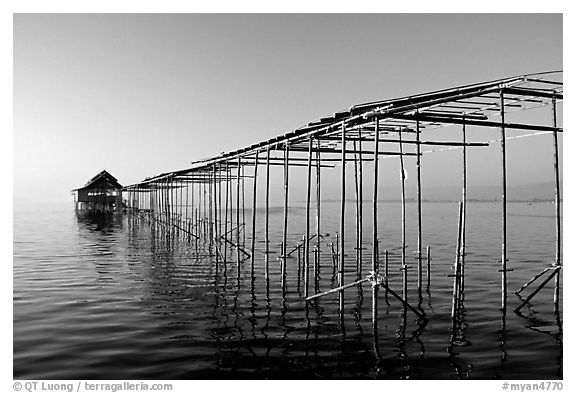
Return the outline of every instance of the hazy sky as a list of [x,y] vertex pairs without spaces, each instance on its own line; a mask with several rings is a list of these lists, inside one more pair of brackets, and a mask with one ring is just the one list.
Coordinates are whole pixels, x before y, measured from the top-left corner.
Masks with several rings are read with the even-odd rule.
[[[187,167],[190,162],[289,132],[309,122],[361,102],[398,97],[521,74],[562,69],[562,16],[558,14],[501,15],[413,14],[266,15],[138,14],[19,14],[14,16],[14,188],[15,201],[38,196],[51,200],[69,200],[69,192],[105,168],[126,185],[165,171]],[[542,136],[510,142],[512,160],[510,168],[511,183],[530,183],[551,180],[551,146],[545,155],[523,153],[540,145]],[[470,177],[471,184],[498,184],[498,173],[475,165]],[[429,160],[449,172],[455,153],[448,152]],[[457,184],[459,177],[438,176],[438,184]],[[470,158],[485,161],[480,155]]]

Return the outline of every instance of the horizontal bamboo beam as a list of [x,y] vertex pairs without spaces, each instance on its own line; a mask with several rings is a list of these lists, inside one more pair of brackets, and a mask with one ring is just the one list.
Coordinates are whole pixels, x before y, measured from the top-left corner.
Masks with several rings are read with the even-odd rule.
[[431,122],[453,124],[465,124],[471,126],[478,126],[496,128],[517,129],[534,131],[555,132],[553,131],[562,132],[562,128],[553,127],[528,124],[511,123],[507,123],[488,121],[465,120],[454,118],[443,118],[435,116],[429,116],[422,114],[409,115],[401,114],[391,115],[394,118],[408,120],[417,120]]
[[[329,148],[315,148],[311,151],[316,152],[331,154],[329,153],[337,154],[341,154],[342,150],[337,148],[333,149]],[[401,155],[408,156],[416,156],[416,153],[411,153],[389,152],[378,152],[378,154],[384,156],[388,155],[397,156]],[[350,150],[348,149],[344,151],[347,154],[355,154],[359,153],[368,154],[373,154],[373,152],[369,150]],[[294,147],[290,149],[293,151],[309,151],[299,147]]]
[[525,88],[515,87],[507,87],[502,90],[506,94],[522,95],[527,96],[547,98],[554,98],[559,100],[563,100],[563,94],[558,93],[553,91],[543,90],[538,90]]

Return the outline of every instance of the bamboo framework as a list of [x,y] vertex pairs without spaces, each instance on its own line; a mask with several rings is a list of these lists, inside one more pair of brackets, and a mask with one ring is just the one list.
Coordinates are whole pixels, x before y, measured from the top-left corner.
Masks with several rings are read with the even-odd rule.
[[[277,255],[281,268],[281,285],[284,289],[289,281],[287,265],[295,252],[298,256],[298,286],[303,281],[303,301],[311,301],[332,293],[338,293],[341,316],[345,308],[344,295],[346,289],[367,283],[371,283],[373,308],[372,322],[376,336],[379,289],[385,290],[387,303],[389,294],[421,319],[427,319],[423,310],[414,306],[408,295],[409,276],[415,275],[416,288],[420,297],[425,289],[430,287],[431,247],[422,243],[422,182],[425,147],[462,148],[462,198],[459,209],[455,260],[452,317],[458,319],[464,299],[466,241],[467,149],[487,147],[492,141],[468,142],[468,126],[500,130],[501,186],[501,237],[502,249],[499,272],[501,279],[501,307],[504,317],[508,306],[508,245],[507,201],[507,130],[520,130],[550,134],[554,160],[556,249],[554,262],[516,292],[519,293],[543,276],[543,282],[514,310],[518,312],[554,277],[554,307],[559,309],[561,258],[561,200],[558,149],[558,133],[564,130],[558,126],[557,105],[563,98],[562,71],[519,76],[396,99],[363,103],[310,123],[292,132],[205,160],[196,161],[188,168],[158,175],[123,188],[130,212],[144,216],[154,225],[190,242],[206,244],[217,265],[222,262],[225,268],[232,257],[239,278],[246,260],[250,263],[250,275],[254,280],[254,267],[261,259],[265,264],[266,280],[269,280],[270,255],[276,253],[269,243],[270,169],[275,166],[283,168],[282,239]],[[389,287],[388,250],[380,250],[379,222],[386,219],[386,213],[378,209],[379,169],[385,157],[400,161],[402,221],[401,249],[403,290],[400,295]],[[335,248],[328,240],[321,229],[321,171],[336,167],[340,169],[339,222]],[[306,171],[305,227],[298,229],[298,241],[294,242],[289,232],[290,200],[290,168],[301,167]],[[414,165],[417,175],[417,233],[414,267],[407,256],[405,182],[405,166]],[[510,121],[507,114],[547,106],[551,108],[552,120],[549,124],[519,123]],[[330,291],[320,292],[318,283],[322,280],[320,253],[330,253],[338,282]],[[437,140],[433,131],[447,126],[462,127],[462,139],[453,141]],[[354,191],[356,220],[348,221],[346,213],[347,188]],[[371,212],[362,205],[364,188],[369,183],[368,174],[372,182]],[[265,185],[264,209],[257,210],[257,179]],[[246,201],[251,205],[250,244],[246,245]],[[256,234],[256,216],[261,213],[265,218],[264,234]],[[256,255],[256,238],[264,243],[264,255]],[[363,262],[370,262],[370,273],[364,277]],[[354,184],[347,183],[347,172],[354,174]],[[354,249],[349,248],[351,233],[355,233]],[[367,259],[362,250],[368,248],[372,256]],[[372,173],[367,173],[365,163],[372,165]],[[371,228],[372,236],[364,233],[365,226]],[[244,187],[247,180],[252,186]]]

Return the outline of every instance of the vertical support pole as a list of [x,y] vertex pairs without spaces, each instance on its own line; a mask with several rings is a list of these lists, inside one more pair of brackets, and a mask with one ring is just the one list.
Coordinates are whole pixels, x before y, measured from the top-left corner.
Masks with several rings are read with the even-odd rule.
[[505,110],[504,93],[502,89],[500,92],[500,104],[501,126],[501,148],[502,170],[502,258],[501,262],[502,284],[502,311],[504,316],[506,315],[507,297],[507,198],[506,153]]
[[240,197],[241,165],[241,160],[240,155],[237,160],[237,173],[236,196],[236,222],[237,226],[236,239],[237,261],[237,266],[238,278],[240,275],[240,262],[241,258],[240,249]]
[[359,241],[360,223],[360,201],[359,194],[358,171],[358,152],[357,147],[356,140],[353,140],[354,160],[354,170],[355,192],[355,200],[356,218],[355,222],[356,228],[356,267],[357,279],[360,279],[360,261],[361,245]]
[[[190,210],[191,218],[190,216],[191,228],[191,232],[196,234],[195,211],[194,188],[195,184],[193,180],[190,186],[190,199],[191,205]],[[198,238],[195,236],[196,241],[194,242],[196,243]]]
[[427,285],[428,289],[430,287],[431,277],[431,250],[430,246],[427,246]]
[[157,214],[158,218],[159,230],[161,225],[162,227],[163,221],[164,208],[163,193],[163,188],[162,183],[163,182],[160,181],[156,182],[156,189],[157,197],[158,209]]
[[283,240],[281,260],[282,284],[282,288],[285,288],[286,272],[287,245],[288,216],[288,195],[289,187],[288,189],[289,181],[289,143],[287,142],[285,146],[284,161],[284,207],[283,230]]
[[[555,209],[556,231],[556,242],[555,259],[554,266],[562,266],[561,255],[561,212],[560,189],[559,158],[558,136],[558,132],[554,129],[553,134],[554,162],[555,192]],[[559,268],[556,274],[554,294],[554,309],[557,314],[559,311],[560,288],[561,280],[561,271]],[[557,105],[556,98],[552,98],[553,127],[557,129]]]
[[221,242],[222,230],[222,173],[222,167],[220,163],[218,166],[218,222],[218,229],[216,239],[218,244],[222,243]]
[[418,269],[418,281],[417,283],[419,296],[421,296],[422,290],[422,276],[423,272],[422,265],[422,198],[421,169],[422,165],[421,160],[421,140],[420,136],[421,132],[420,127],[420,121],[416,119],[416,149],[417,154],[416,159],[417,193],[417,247]]
[[212,173],[208,167],[207,169],[207,177],[208,185],[207,183],[208,191],[208,223],[209,245],[209,252],[211,256],[212,250],[214,231],[213,222],[213,200]]
[[312,151],[313,141],[311,136],[308,141],[309,143],[308,156],[307,179],[306,204],[306,223],[305,246],[305,257],[304,278],[304,287],[305,297],[308,297],[309,285],[309,273],[310,251],[309,253],[310,245],[310,213],[311,191],[311,179],[312,157]]
[[[217,168],[216,164],[213,164],[212,169],[212,193],[213,215],[213,229],[212,240],[215,247],[217,246],[216,241],[218,234],[218,219],[219,215],[218,210],[218,204],[217,181]],[[217,251],[214,252],[218,253]]]
[[[218,233],[217,223],[218,221],[217,196],[216,179],[216,163],[212,167],[212,188],[211,186],[212,194],[213,218],[211,241],[214,247],[218,247],[216,240]],[[218,250],[215,250],[216,261],[217,267],[219,258],[219,254]]]
[[453,319],[453,324],[455,324],[458,311],[460,307],[461,290],[460,286],[461,280],[461,248],[463,216],[463,204],[461,201],[459,204],[458,227],[458,231],[456,253],[454,265],[454,276],[453,293],[453,297],[452,310],[451,315]]
[[[372,203],[373,217],[372,262],[372,270],[375,275],[378,271],[378,175],[379,167],[378,163],[379,143],[379,118],[375,117],[374,156],[373,195]],[[378,285],[373,285],[372,290],[372,321],[375,339],[376,339],[377,335],[378,301]]]
[[[185,195],[186,193],[185,200],[185,215],[186,229],[188,233],[190,233],[190,228],[188,215],[189,201],[189,182],[190,181],[186,180],[186,188]],[[189,239],[189,234],[188,236]]]
[[227,255],[228,235],[228,210],[229,202],[230,180],[229,164],[227,161],[225,164],[225,173],[226,171],[225,179],[226,183],[225,190],[225,207],[224,234],[221,236],[224,236],[224,244],[223,242],[224,250],[224,265],[226,266]]
[[317,145],[318,149],[316,153],[316,246],[315,250],[316,254],[314,269],[315,285],[317,288],[319,279],[320,267],[320,243],[322,235],[321,234],[321,191],[321,163],[320,144],[320,140],[317,140]]
[[165,201],[166,217],[166,228],[167,232],[169,230],[170,220],[170,210],[169,189],[169,181],[167,177],[164,182],[165,183],[164,192]]
[[153,219],[154,217],[155,204],[154,201],[154,189],[152,184],[150,184],[148,185],[149,189],[149,204],[150,218]]
[[169,215],[170,229],[171,233],[174,233],[174,216],[175,206],[174,195],[173,178],[171,177],[167,180],[168,184],[168,197],[169,205],[168,203],[169,211]]
[[198,205],[197,209],[198,231],[198,235],[205,239],[204,224],[205,226],[204,219],[205,214],[204,205],[204,192],[203,194],[204,186],[204,176],[203,172],[198,172]]
[[184,181],[180,180],[180,184],[179,186],[180,190],[179,203],[179,224],[180,228],[184,228],[184,225],[182,224],[183,212],[183,182]]
[[255,250],[256,222],[256,214],[257,192],[257,175],[259,156],[259,151],[257,150],[255,154],[255,157],[253,185],[252,217],[251,240],[251,272],[252,280],[254,277]]
[[[389,275],[389,253],[387,249],[385,249],[384,252],[384,281],[386,285],[386,287],[388,287]],[[386,295],[388,291],[386,289]]]
[[403,274],[403,296],[404,300],[407,300],[408,272],[408,267],[406,263],[406,202],[405,181],[406,177],[405,174],[403,150],[402,129],[400,129],[398,135],[399,135],[400,169],[401,191],[401,248],[402,246],[401,255],[401,267]]
[[359,172],[358,187],[359,210],[358,215],[359,228],[358,233],[359,256],[358,265],[358,275],[359,279],[362,275],[363,265],[363,198],[363,176],[362,135],[363,134],[359,133],[358,150],[358,168]]
[[241,192],[242,198],[242,226],[243,230],[242,235],[242,243],[243,247],[245,244],[246,230],[245,209],[245,165],[242,166],[241,182],[242,180],[241,188],[242,194]]
[[462,158],[463,162],[462,169],[462,221],[461,242],[460,265],[460,285],[461,297],[464,298],[465,276],[465,267],[466,245],[466,231],[467,197],[467,149],[466,142],[467,144],[466,129],[465,118],[463,118],[462,132],[463,136],[463,149]]
[[[345,258],[344,254],[345,250],[345,219],[346,183],[345,179],[346,175],[346,127],[344,121],[342,124],[341,149],[341,190],[340,213],[340,231],[339,254],[338,281],[339,286],[344,286],[344,266]],[[342,289],[339,293],[339,307],[341,316],[343,315],[344,309],[344,292]]]
[[265,211],[265,276],[267,282],[269,279],[269,230],[269,208],[270,186],[270,148],[269,145],[267,149],[266,164],[266,172]]
[[158,198],[159,208],[158,213],[159,223],[162,227],[162,230],[166,229],[165,228],[165,215],[166,211],[165,204],[165,193],[164,180],[161,180],[157,182],[158,188]]

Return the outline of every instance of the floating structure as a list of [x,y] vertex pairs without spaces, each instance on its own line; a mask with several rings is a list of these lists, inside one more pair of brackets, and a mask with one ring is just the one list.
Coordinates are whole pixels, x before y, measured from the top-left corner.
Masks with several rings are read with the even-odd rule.
[[[409,273],[419,294],[430,287],[431,245],[422,244],[422,168],[425,164],[424,155],[442,149],[461,149],[462,154],[455,164],[461,167],[462,196],[459,206],[453,274],[453,298],[452,315],[455,333],[464,302],[466,269],[466,240],[468,150],[499,144],[501,191],[501,254],[499,270],[493,272],[500,276],[502,317],[504,322],[509,308],[509,275],[507,193],[507,139],[519,137],[509,135],[508,130],[524,130],[531,135],[549,133],[549,151],[553,158],[555,193],[556,250],[554,262],[516,292],[522,292],[541,278],[540,284],[514,309],[518,313],[546,285],[554,279],[554,307],[558,313],[561,282],[561,209],[558,146],[558,104],[563,98],[562,71],[518,76],[395,99],[363,103],[310,123],[292,132],[208,159],[194,162],[188,168],[158,175],[125,187],[130,214],[146,219],[155,227],[184,241],[205,244],[217,267],[235,263],[238,277],[245,264],[250,263],[250,272],[254,278],[254,264],[263,261],[268,281],[270,256],[276,253],[281,265],[280,286],[287,286],[287,264],[294,253],[298,255],[298,283],[302,282],[304,295],[301,302],[313,302],[332,293],[339,296],[340,316],[344,315],[346,289],[369,283],[372,293],[372,325],[376,337],[378,324],[378,303],[381,291],[390,296],[425,323],[427,315],[408,296]],[[386,212],[380,211],[379,200],[380,170],[385,158],[392,157],[400,162],[401,210],[400,236],[402,291],[393,291],[389,285],[388,250],[380,248],[379,220],[386,220]],[[321,232],[322,206],[321,183],[323,170],[339,171],[339,227],[335,245]],[[299,229],[298,242],[292,242],[294,231],[288,233],[290,169],[301,166],[306,172],[305,225]],[[270,241],[270,169],[280,165],[283,170],[281,242],[279,250],[273,250]],[[406,231],[406,169],[407,165],[416,165],[416,217],[415,262],[409,261]],[[330,253],[338,280],[329,291],[320,291],[320,252]],[[534,124],[527,115],[526,122],[510,121],[510,113],[542,107],[550,108],[549,123]],[[255,255],[256,214],[264,214],[263,254]],[[466,132],[471,128],[475,129],[475,139],[480,138],[482,129],[499,129],[499,139],[470,142]],[[447,126],[458,127],[460,137],[451,141],[437,140],[433,131]],[[354,221],[347,220],[347,191],[350,187],[354,192]],[[246,203],[249,203],[251,233],[246,233]],[[369,210],[365,204],[367,186],[370,190],[371,201]],[[264,209],[256,209],[259,198],[264,198]],[[347,236],[355,232],[353,249]],[[258,183],[263,181],[264,195],[258,192]]]
[[122,190],[123,186],[119,183],[115,177],[105,170],[103,170],[88,181],[83,187],[72,190],[74,196],[75,210],[92,213],[110,213],[122,210]]

